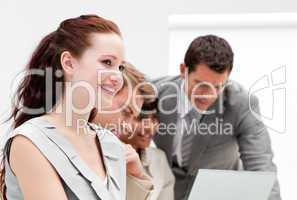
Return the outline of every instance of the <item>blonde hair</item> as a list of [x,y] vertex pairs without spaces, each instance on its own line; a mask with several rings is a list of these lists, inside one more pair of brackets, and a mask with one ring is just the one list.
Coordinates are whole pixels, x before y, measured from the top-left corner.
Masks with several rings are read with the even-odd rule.
[[[149,98],[144,98],[145,102],[149,102],[153,101],[156,97],[157,94],[155,89],[153,85],[145,79],[145,75],[134,67],[131,63],[127,62],[125,62],[123,66],[122,73],[123,73],[124,81],[124,87],[126,87],[130,84],[129,83],[131,84],[133,89],[137,86],[138,86],[137,90],[138,89],[142,95],[148,95],[151,97]],[[142,84],[139,86],[137,85]]]

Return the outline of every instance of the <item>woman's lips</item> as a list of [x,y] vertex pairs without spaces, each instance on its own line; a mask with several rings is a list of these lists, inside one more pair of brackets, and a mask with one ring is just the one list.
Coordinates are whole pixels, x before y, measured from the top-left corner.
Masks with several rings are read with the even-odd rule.
[[148,134],[138,134],[136,135],[144,139],[150,139],[148,140],[152,139],[152,135]]
[[207,104],[208,102],[208,100],[206,99],[198,99],[195,101],[197,101],[202,104]]
[[117,92],[116,91],[113,87],[105,85],[100,85],[101,90],[105,93],[109,95],[113,95]]

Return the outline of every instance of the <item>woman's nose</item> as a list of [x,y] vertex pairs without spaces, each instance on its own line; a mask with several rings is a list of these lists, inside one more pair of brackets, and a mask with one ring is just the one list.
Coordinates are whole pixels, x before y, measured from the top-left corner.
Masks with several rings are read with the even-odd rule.
[[111,74],[110,79],[110,80],[114,87],[115,86],[119,88],[121,87],[123,83],[123,79],[121,73],[113,73],[115,74]]

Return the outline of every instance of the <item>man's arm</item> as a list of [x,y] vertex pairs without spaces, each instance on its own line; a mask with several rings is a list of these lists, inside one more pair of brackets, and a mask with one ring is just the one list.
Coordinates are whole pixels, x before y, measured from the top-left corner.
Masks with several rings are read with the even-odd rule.
[[[262,121],[255,116],[253,112],[260,114],[258,99],[253,95],[250,100],[250,104],[251,106],[241,113],[240,118],[238,129],[237,128],[238,134],[239,146],[244,168],[245,170],[256,171],[270,171],[275,172],[277,171],[276,166],[273,162],[273,155],[270,138],[267,129]],[[273,187],[269,200],[281,200],[280,191],[278,181],[276,181]]]

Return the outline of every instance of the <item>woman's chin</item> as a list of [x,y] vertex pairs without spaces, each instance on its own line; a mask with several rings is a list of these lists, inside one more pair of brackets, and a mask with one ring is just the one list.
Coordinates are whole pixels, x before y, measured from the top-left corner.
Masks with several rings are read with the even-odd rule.
[[99,111],[108,111],[111,107],[112,109],[112,96],[103,94],[101,93],[102,94],[98,97],[99,101],[97,103],[97,107]]
[[149,147],[149,143],[138,142],[138,144],[134,146],[137,146],[137,150],[138,149],[144,150]]
[[146,138],[142,137],[138,137],[137,139],[138,141],[138,145],[141,149],[145,149],[145,148],[149,147],[150,143],[151,143],[151,139]]

